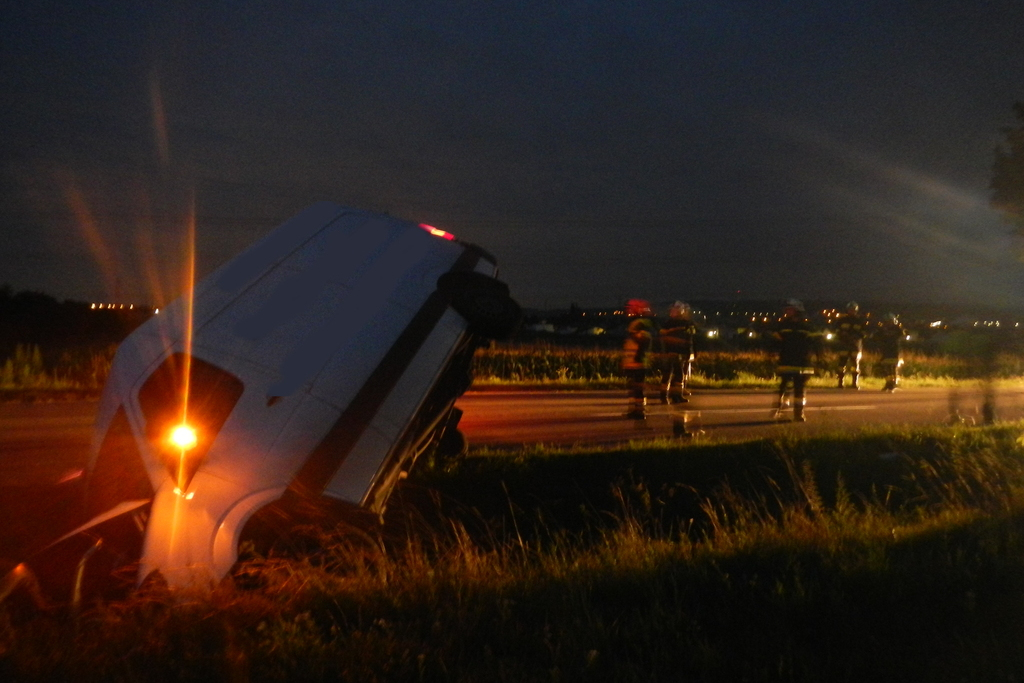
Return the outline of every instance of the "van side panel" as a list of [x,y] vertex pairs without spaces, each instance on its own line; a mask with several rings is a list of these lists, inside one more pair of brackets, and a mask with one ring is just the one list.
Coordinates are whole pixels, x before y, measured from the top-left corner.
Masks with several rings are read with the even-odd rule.
[[[448,309],[448,298],[435,288],[413,319],[389,349],[343,412],[324,440],[313,452],[303,467],[296,475],[289,487],[292,492],[302,495],[319,495],[334,477],[338,468],[348,455],[409,366]],[[480,256],[472,250],[465,250],[453,266],[451,270],[472,270]],[[382,459],[387,456],[387,452],[379,454]]]

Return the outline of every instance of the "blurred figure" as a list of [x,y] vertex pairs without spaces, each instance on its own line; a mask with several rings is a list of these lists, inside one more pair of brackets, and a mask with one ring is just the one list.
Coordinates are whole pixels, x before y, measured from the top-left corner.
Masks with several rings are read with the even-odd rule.
[[627,335],[623,345],[622,368],[626,381],[629,405],[626,417],[638,420],[646,419],[646,408],[645,387],[647,368],[649,364],[654,325],[650,319],[651,309],[648,301],[640,299],[632,299],[627,302],[626,313],[630,320],[627,327]]
[[900,370],[903,364],[902,353],[902,344],[906,333],[899,321],[897,315],[893,313],[887,313],[883,318],[880,329],[874,335],[881,358],[880,363],[885,381],[882,391],[893,392],[898,386]]
[[774,415],[775,419],[781,419],[785,407],[789,405],[788,394],[791,386],[793,394],[793,413],[795,421],[805,422],[804,410],[806,401],[805,396],[805,388],[808,377],[815,373],[812,358],[820,353],[820,334],[813,329],[806,317],[804,306],[799,300],[790,299],[785,306],[783,316],[774,335],[779,345],[779,359],[777,370],[780,379],[780,383]]
[[852,301],[847,304],[845,312],[838,316],[836,337],[839,354],[838,379],[838,388],[842,389],[844,385],[844,377],[848,372],[851,376],[851,388],[859,390],[860,363],[863,351],[863,341],[866,334],[866,327],[865,322],[859,311],[859,303]]
[[981,379],[982,400],[981,411],[981,418],[982,424],[989,425],[993,424],[996,418],[995,381],[997,374],[998,357],[1001,350],[1007,346],[1008,341],[1005,333],[997,329],[979,330],[979,342],[976,346],[978,355],[978,362],[980,366],[979,375]]
[[667,323],[661,328],[658,334],[660,349],[656,361],[661,374],[661,385],[660,396],[662,404],[679,403],[687,403],[686,394],[686,385],[690,377],[694,355],[694,340],[696,333],[696,328],[692,320],[691,306],[681,301],[676,301],[669,310]]
[[[969,364],[968,373],[979,378],[982,402],[979,408],[978,418],[982,424],[993,424],[996,418],[996,400],[995,381],[999,373],[1000,353],[1014,348],[1015,331],[1013,327],[1008,328],[981,326],[976,325],[973,329],[957,331],[945,339],[939,348],[944,353],[966,359]],[[959,411],[959,396],[950,394],[950,422],[972,423],[973,417],[961,415]]]

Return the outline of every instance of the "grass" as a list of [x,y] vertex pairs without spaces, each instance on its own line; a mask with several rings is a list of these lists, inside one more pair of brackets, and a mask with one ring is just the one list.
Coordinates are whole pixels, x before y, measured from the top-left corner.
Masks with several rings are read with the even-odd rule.
[[611,449],[480,450],[460,460],[425,467],[398,490],[381,533],[360,537],[327,531],[319,553],[256,558],[211,594],[173,593],[154,583],[125,601],[95,605],[74,619],[58,612],[22,621],[0,610],[0,676],[8,680],[159,680],[700,681],[1003,681],[1024,679],[1024,507],[1024,448],[1019,441],[1022,424],[981,428],[883,428],[821,436],[706,445],[641,444]]
[[45,359],[37,345],[17,345],[12,355],[0,365],[0,394],[23,394],[37,392],[90,392],[99,393],[109,372],[115,350],[113,346],[99,352],[84,350],[73,352],[65,351],[55,358]]
[[[610,377],[550,379],[509,379],[492,376],[476,376],[472,386],[473,390],[495,390],[499,389],[573,391],[624,389],[625,379],[615,376]],[[779,379],[774,376],[764,377],[745,372],[738,372],[728,379],[714,378],[696,371],[687,386],[697,389],[776,389]],[[951,388],[975,385],[983,380],[974,377],[958,378],[943,376],[936,377],[919,375],[911,377],[901,377],[899,386],[903,388]],[[831,373],[823,373],[809,377],[808,386],[818,388],[831,388],[837,385],[837,376]],[[859,381],[861,388],[881,390],[886,380],[878,377],[862,376]],[[993,380],[994,386],[1019,386],[1024,381],[1024,377]],[[659,381],[659,375],[653,372],[648,381],[652,386]]]
[[[545,345],[497,345],[478,350],[474,363],[474,389],[586,390],[621,389],[624,382],[619,370],[620,352],[613,349],[591,349],[563,348]],[[43,355],[37,345],[19,345],[0,367],[0,398],[73,397],[97,395],[102,388],[116,349],[65,351],[53,357]],[[772,387],[776,384],[774,355],[764,351],[717,351],[698,353],[691,384],[696,388],[742,389]],[[978,365],[965,358],[907,353],[902,377],[904,387],[951,387],[977,381],[984,373]],[[990,372],[995,381],[1018,382],[1024,379],[1024,359],[1013,354],[1000,354]],[[883,381],[874,371],[878,359],[867,353],[863,365],[862,382],[866,388],[881,388]],[[828,357],[810,383],[811,387],[835,385],[834,358]],[[659,374],[652,370],[651,381],[658,382]]]
[[[621,388],[624,381],[619,371],[620,351],[613,349],[577,349],[538,345],[497,345],[477,351],[474,361],[475,388],[582,389],[602,389]],[[949,387],[977,381],[987,374],[995,381],[1021,381],[1024,377],[1024,359],[1015,354],[1000,354],[988,370],[971,358],[906,352],[901,376],[904,387]],[[699,388],[767,388],[776,383],[774,354],[764,351],[721,351],[698,353],[693,368],[692,386]],[[884,381],[876,367],[880,368],[877,356],[868,352],[863,359],[861,380],[866,387],[880,389]],[[836,382],[834,353],[826,356],[810,382],[811,386],[833,386]],[[657,382],[658,372],[652,370],[651,379]]]

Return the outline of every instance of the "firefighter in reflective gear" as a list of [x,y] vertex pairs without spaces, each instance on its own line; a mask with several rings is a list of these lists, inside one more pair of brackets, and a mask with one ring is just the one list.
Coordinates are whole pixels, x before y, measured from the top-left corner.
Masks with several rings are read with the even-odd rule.
[[623,345],[622,370],[626,380],[629,405],[626,417],[641,420],[646,418],[646,405],[645,390],[646,374],[650,359],[654,325],[648,317],[651,312],[650,303],[641,299],[630,299],[626,307],[626,312],[630,320],[627,327],[627,335]]
[[882,390],[890,392],[894,391],[898,385],[900,370],[903,364],[902,353],[902,344],[906,333],[899,321],[897,315],[893,313],[887,313],[883,318],[880,329],[876,331],[873,337],[878,346],[881,358],[879,363],[885,378],[885,384]]
[[844,385],[844,377],[848,372],[851,376],[851,388],[859,390],[860,363],[863,351],[863,343],[866,333],[866,326],[864,318],[859,314],[859,305],[854,300],[846,305],[846,311],[838,316],[836,337],[839,354],[839,363],[837,372],[838,382],[838,388],[842,389]]
[[662,403],[686,403],[685,388],[690,376],[694,355],[694,339],[697,331],[692,319],[692,312],[689,305],[681,301],[676,301],[669,309],[668,321],[662,326],[658,334],[658,343],[661,348],[656,359],[661,375],[660,399]]
[[776,373],[781,377],[774,417],[779,420],[783,415],[784,408],[789,404],[788,393],[792,386],[794,420],[804,422],[805,390],[807,379],[815,372],[812,358],[820,353],[821,335],[812,328],[806,317],[803,304],[799,300],[791,299],[786,304],[783,317],[774,334],[779,346],[779,359]]

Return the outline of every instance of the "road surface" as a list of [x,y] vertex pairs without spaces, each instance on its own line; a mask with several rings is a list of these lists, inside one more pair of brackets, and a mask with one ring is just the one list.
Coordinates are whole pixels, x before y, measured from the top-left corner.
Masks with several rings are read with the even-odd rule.
[[66,478],[72,478],[85,464],[92,435],[92,425],[98,405],[96,400],[52,402],[0,402],[0,486],[28,486],[52,484]]
[[[972,387],[952,391],[938,388],[898,390],[894,393],[862,390],[812,389],[808,392],[807,422],[777,421],[771,416],[775,393],[769,390],[719,390],[695,391],[688,404],[670,407],[649,403],[649,418],[643,422],[625,419],[626,401],[624,391],[584,392],[468,392],[457,404],[465,411],[460,426],[472,445],[514,446],[535,443],[567,444],[610,443],[675,435],[673,430],[683,425],[688,433],[719,439],[741,439],[762,437],[788,432],[815,433],[840,427],[879,424],[936,424],[947,422],[954,413],[969,423],[982,423],[982,391]],[[1024,386],[1019,389],[1000,389],[995,396],[996,417],[1000,420],[1024,420]]]
[[[811,433],[840,426],[891,423],[936,424],[946,421],[951,413],[950,391],[942,389],[914,389],[888,394],[876,391],[821,389],[810,391],[806,423],[778,422],[770,417],[774,393],[767,390],[714,390],[694,392],[690,403],[670,409],[653,403],[649,419],[640,423],[623,417],[627,403],[623,391],[559,392],[469,392],[457,403],[465,411],[460,425],[471,444],[512,446],[540,443],[564,444],[609,443],[673,435],[673,424],[685,422],[686,430],[709,438],[740,439],[774,435],[789,430],[799,433]],[[97,405],[94,400],[46,403],[0,403],[0,486],[45,485],[72,479],[85,463],[92,434],[91,429]],[[1024,387],[1000,390],[995,398],[998,420],[1024,420]],[[957,409],[967,420],[981,422],[979,391],[960,389]]]

